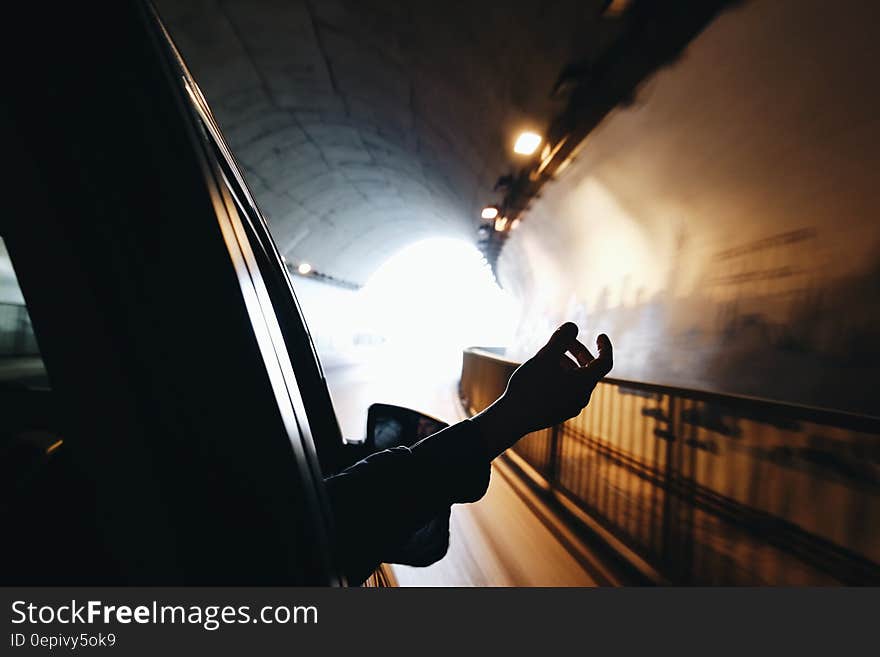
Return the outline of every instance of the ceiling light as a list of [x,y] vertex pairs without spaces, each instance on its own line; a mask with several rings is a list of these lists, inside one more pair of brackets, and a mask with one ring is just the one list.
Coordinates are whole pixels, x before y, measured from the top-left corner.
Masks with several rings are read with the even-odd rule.
[[605,11],[605,15],[616,16],[620,16],[625,13],[631,3],[631,0],[612,0],[607,7]]
[[527,155],[532,155],[538,148],[542,141],[542,137],[535,132],[525,131],[520,134],[517,139],[514,146],[514,152],[518,154]]
[[498,211],[497,207],[493,206],[487,206],[482,209],[481,214],[481,218],[488,220],[495,219],[498,215]]
[[297,271],[302,275],[307,275],[312,271],[312,267],[308,262],[303,262],[298,265]]
[[506,217],[502,217],[495,220],[495,230],[500,232],[504,231],[507,225],[508,221]]

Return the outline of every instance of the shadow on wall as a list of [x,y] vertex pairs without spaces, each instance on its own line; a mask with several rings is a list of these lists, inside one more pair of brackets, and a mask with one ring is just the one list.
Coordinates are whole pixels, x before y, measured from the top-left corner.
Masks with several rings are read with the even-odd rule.
[[594,308],[588,312],[580,305],[570,309],[581,325],[599,327],[613,336],[625,360],[645,379],[679,386],[725,390],[747,395],[876,415],[880,406],[880,395],[872,380],[880,362],[880,345],[876,340],[880,309],[872,300],[880,293],[880,258],[870,271],[829,280],[810,254],[809,243],[819,239],[817,230],[803,227],[717,252],[700,285],[686,294],[676,294],[674,269],[668,288],[646,299],[636,290],[634,303],[612,304],[608,288],[603,289]]
[[517,358],[527,356],[552,324],[573,318],[590,339],[603,330],[616,342],[614,376],[880,415],[880,391],[874,381],[880,358],[880,226],[876,219],[880,190],[877,185],[880,88],[875,84],[880,4],[844,0],[831,13],[821,0],[750,1],[719,17],[691,43],[682,58],[644,84],[630,107],[616,109],[586,138],[576,160],[543,191],[505,246],[499,265],[500,280],[530,308],[518,334]]

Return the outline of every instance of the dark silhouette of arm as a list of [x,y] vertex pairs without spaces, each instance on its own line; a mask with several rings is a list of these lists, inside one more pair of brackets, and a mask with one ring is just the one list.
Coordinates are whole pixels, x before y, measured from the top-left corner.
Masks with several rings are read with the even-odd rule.
[[339,555],[349,584],[361,584],[380,563],[387,561],[412,534],[439,516],[449,513],[451,504],[473,502],[481,498],[489,485],[490,463],[478,426],[471,420],[465,420],[424,439],[412,447],[397,447],[375,453],[326,480],[335,522]]
[[482,497],[488,486],[491,461],[527,433],[555,425],[578,415],[588,403],[594,386],[612,369],[612,344],[603,333],[597,340],[599,355],[596,359],[576,338],[578,330],[574,323],[566,323],[554,332],[547,344],[513,373],[502,396],[478,415],[430,436],[411,447],[398,447],[373,454],[326,481],[334,516],[342,566],[350,584],[360,584],[381,562],[391,560],[397,549],[416,532],[441,514],[448,514],[451,504],[473,502]]

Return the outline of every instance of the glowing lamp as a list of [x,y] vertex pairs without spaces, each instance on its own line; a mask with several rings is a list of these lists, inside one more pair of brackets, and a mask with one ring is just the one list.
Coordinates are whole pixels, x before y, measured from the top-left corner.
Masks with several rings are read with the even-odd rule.
[[514,152],[523,155],[533,155],[542,142],[542,137],[536,133],[528,131],[524,131],[519,135],[514,145]]

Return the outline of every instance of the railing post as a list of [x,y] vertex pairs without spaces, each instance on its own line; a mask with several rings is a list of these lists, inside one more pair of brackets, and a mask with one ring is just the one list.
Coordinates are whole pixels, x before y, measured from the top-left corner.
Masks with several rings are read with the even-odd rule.
[[676,424],[675,418],[678,411],[675,395],[667,394],[667,425],[665,443],[665,461],[663,473],[663,507],[661,545],[662,554],[660,559],[666,566],[668,572],[673,573],[673,581],[676,582],[679,567],[677,547],[675,543],[678,502],[674,488],[676,474],[674,462],[677,445]]
[[555,488],[558,488],[558,479],[559,465],[561,456],[560,454],[561,444],[560,435],[562,431],[562,424],[554,425],[551,429],[549,444],[549,451],[547,469],[546,473],[548,482]]

